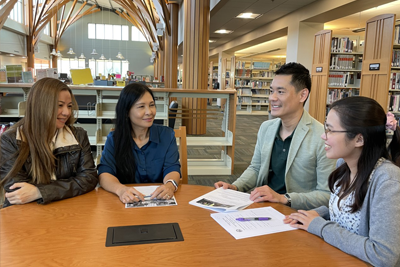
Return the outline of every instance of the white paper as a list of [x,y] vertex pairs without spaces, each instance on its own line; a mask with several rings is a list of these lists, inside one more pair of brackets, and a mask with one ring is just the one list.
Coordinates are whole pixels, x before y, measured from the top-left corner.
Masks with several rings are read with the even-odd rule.
[[[271,207],[262,207],[264,208],[249,209],[232,213],[214,213],[210,216],[218,223],[236,239],[246,238],[275,233],[292,230],[296,230],[296,228],[292,228],[289,224],[284,224],[283,220],[285,216]],[[236,218],[241,218],[244,217],[270,217],[272,220],[262,221],[237,221]]]
[[253,203],[250,199],[250,194],[237,191],[229,189],[218,188],[189,202],[189,204],[208,209],[218,212],[229,212],[241,210],[245,208]]
[[48,76],[47,75],[46,69],[36,69],[36,81],[37,81]]
[[[150,207],[171,206],[177,205],[177,203],[174,195],[172,198],[167,200],[163,199],[153,199],[142,201],[131,203],[127,203],[125,204],[125,208],[129,208]],[[133,187],[145,196],[149,196],[160,186],[141,186],[137,187]]]

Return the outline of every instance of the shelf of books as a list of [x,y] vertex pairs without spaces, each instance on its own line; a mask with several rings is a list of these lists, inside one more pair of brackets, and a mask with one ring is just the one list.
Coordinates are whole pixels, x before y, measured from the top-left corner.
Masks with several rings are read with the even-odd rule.
[[359,95],[361,80],[361,76],[363,53],[360,38],[359,36],[334,36],[331,41],[330,63],[329,68],[328,81],[327,106],[333,103],[333,102],[342,98]]
[[325,121],[326,115],[329,110],[330,104],[342,98],[358,95],[360,94],[361,76],[363,57],[363,42],[360,37],[355,35],[343,36],[332,35],[332,30],[322,30],[315,34],[313,58],[313,62],[311,71],[312,85],[310,97],[310,104],[309,111],[312,116],[322,123]]
[[394,31],[394,41],[392,54],[391,69],[390,79],[389,86],[389,90],[388,111],[392,112],[398,119],[400,116],[400,25],[396,25]]
[[243,61],[236,61],[234,81],[235,81],[235,87],[237,90],[237,115],[246,115],[268,115],[269,111],[269,95],[270,85],[273,79],[275,69],[280,67],[281,63],[275,64],[271,62]]

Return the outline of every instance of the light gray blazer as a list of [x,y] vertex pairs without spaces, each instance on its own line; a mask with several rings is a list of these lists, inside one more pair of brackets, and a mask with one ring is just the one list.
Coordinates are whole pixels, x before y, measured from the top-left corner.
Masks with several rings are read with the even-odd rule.
[[[326,155],[324,142],[321,138],[321,135],[324,131],[323,125],[310,116],[305,109],[293,135],[288,155],[285,173],[285,180],[286,188],[292,200],[292,207],[295,209],[310,209],[324,205],[328,205],[330,194],[328,187],[328,178],[330,174],[335,168],[336,160],[327,159]],[[257,141],[253,157],[250,165],[238,179],[233,183],[239,190],[245,192],[257,187],[267,184],[272,150],[276,134],[282,121],[279,118],[263,122],[258,132]]]

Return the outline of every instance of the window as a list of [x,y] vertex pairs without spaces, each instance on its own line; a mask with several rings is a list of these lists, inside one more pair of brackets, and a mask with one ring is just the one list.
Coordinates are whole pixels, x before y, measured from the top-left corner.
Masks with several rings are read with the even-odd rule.
[[97,65],[96,69],[96,73],[98,74],[105,75],[107,74],[105,70],[105,60],[96,60],[96,65]]
[[79,68],[78,59],[76,58],[72,58],[74,59],[69,59],[68,58],[69,62],[70,69],[77,69]]
[[78,68],[80,69],[84,69],[85,67],[85,59],[78,59]]
[[110,74],[113,73],[113,64],[112,60],[107,60],[105,63],[105,72],[106,74]]
[[89,59],[89,67],[91,70],[91,74],[94,79],[96,75],[96,60],[92,59]]
[[128,41],[129,39],[129,27],[125,25],[123,25],[122,28],[122,40],[124,41]]
[[122,61],[122,73],[121,71],[122,77],[125,77],[127,72],[129,69],[129,62],[127,61]]
[[88,25],[88,39],[96,39],[96,24],[90,23]]
[[[129,39],[129,26],[125,25],[118,25],[104,24],[100,24],[88,23],[88,39],[95,39],[116,40],[121,40],[128,41]],[[143,37],[143,41],[147,41],[144,39]]]
[[23,23],[23,7],[22,0],[18,0],[14,6],[8,17],[9,18],[17,22],[22,23]]
[[113,25],[105,24],[104,27],[104,39],[108,40],[112,40],[113,38]]
[[132,27],[132,41],[146,41],[146,40],[142,33],[141,32],[137,27],[133,26]]
[[71,58],[59,58],[58,61],[58,73],[67,73],[69,77],[70,75],[70,69],[81,69],[85,68],[85,59]]
[[70,75],[70,65],[69,58],[61,58],[61,65],[59,61],[58,63],[58,73],[67,73],[69,77]]
[[34,66],[35,71],[37,69],[45,69],[49,68],[49,62],[50,61],[46,60],[35,59]]
[[46,23],[48,24],[44,27],[43,32],[44,34],[49,35],[50,35],[50,23]]
[[111,73],[116,73],[121,74],[121,60],[113,60],[113,72]]
[[112,30],[113,36],[113,40],[121,40],[121,25],[113,25],[113,32]]
[[105,25],[103,24],[96,24],[96,39],[104,39],[105,32],[104,31]]

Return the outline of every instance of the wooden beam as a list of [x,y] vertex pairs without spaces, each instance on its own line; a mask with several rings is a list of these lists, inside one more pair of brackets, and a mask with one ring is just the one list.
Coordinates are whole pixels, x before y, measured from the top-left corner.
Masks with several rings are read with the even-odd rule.
[[161,5],[163,10],[163,14],[164,20],[166,25],[165,26],[167,30],[167,34],[170,35],[171,35],[171,31],[170,18],[170,13],[166,4],[164,0],[158,0]]
[[71,15],[73,11],[76,4],[77,0],[74,0],[74,1],[68,13],[66,20],[67,21],[63,24],[59,34],[61,34],[58,36],[62,37],[61,36],[65,30],[69,26],[68,23]]
[[[0,28],[1,30],[3,26],[8,17],[12,10],[14,6],[17,2],[17,0],[10,0],[10,1],[6,3],[6,4],[0,11]],[[0,6],[1,5],[7,0],[3,0],[5,1],[0,2]]]

